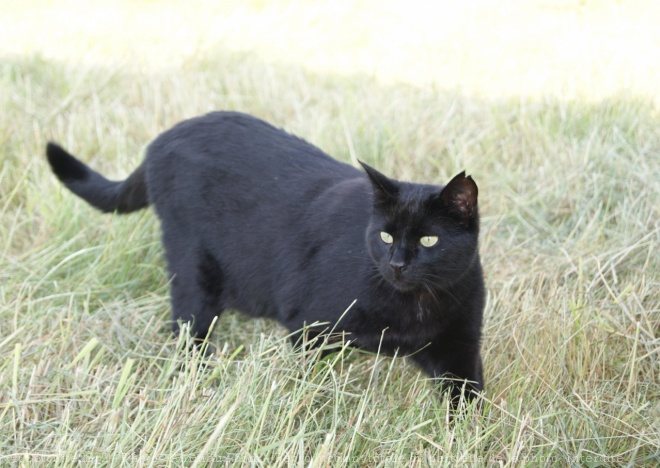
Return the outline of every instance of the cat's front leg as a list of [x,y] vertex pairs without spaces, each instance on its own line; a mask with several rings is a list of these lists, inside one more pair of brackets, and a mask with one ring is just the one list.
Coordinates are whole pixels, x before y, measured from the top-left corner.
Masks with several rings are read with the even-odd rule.
[[479,350],[479,343],[454,340],[438,339],[411,357],[429,376],[439,379],[442,392],[448,392],[451,399],[452,406],[457,407],[461,400],[461,396],[468,402],[475,398],[484,388],[482,362]]

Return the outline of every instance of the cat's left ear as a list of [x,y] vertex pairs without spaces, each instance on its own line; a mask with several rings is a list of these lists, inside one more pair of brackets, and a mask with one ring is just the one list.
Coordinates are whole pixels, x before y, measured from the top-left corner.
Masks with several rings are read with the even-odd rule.
[[477,199],[478,197],[478,188],[471,176],[465,176],[465,170],[452,179],[443,189],[439,195],[442,204],[450,213],[463,219],[472,219],[476,217],[478,213]]
[[397,200],[399,193],[399,185],[394,181],[361,161],[358,161],[365,170],[370,180],[374,190],[375,201],[379,203],[387,203]]

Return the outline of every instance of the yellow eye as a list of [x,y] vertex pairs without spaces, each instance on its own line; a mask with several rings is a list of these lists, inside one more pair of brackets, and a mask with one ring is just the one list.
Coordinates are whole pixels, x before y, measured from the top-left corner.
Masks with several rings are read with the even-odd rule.
[[438,237],[436,236],[425,236],[420,239],[420,244],[425,247],[431,247],[435,245],[438,241]]
[[393,242],[393,238],[389,233],[382,231],[380,233],[381,240],[385,243],[387,244],[391,244]]

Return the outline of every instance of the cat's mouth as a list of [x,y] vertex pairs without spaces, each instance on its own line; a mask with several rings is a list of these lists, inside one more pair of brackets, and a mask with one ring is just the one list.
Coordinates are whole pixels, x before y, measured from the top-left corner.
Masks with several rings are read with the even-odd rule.
[[402,280],[396,280],[394,281],[390,281],[390,285],[391,283],[398,291],[403,292],[410,292],[414,290],[418,289],[418,284],[413,282],[410,282]]
[[410,292],[419,288],[419,283],[408,278],[403,274],[400,273],[396,274],[391,270],[387,270],[382,274],[387,282],[396,289],[401,292]]

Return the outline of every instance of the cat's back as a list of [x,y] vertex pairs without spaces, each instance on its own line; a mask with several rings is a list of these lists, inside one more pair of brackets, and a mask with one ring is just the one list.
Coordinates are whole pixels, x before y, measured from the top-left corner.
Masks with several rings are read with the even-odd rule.
[[245,177],[253,179],[286,177],[314,179],[318,176],[341,179],[358,176],[359,172],[351,166],[335,160],[316,147],[301,139],[258,118],[238,112],[221,111],[183,121],[161,134],[150,144],[147,154],[147,170],[155,174],[171,171],[180,172],[183,168],[187,172],[195,170],[212,171],[239,179]]

